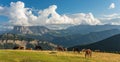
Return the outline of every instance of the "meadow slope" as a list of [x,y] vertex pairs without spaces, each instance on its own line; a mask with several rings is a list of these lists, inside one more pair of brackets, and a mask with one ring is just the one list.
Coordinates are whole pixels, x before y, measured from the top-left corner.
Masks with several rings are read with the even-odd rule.
[[41,51],[27,50],[0,50],[0,62],[120,62],[120,54],[107,53],[93,52],[93,54],[92,58],[84,58],[84,53],[82,52],[78,54],[79,53],[68,52],[64,52],[50,51]]

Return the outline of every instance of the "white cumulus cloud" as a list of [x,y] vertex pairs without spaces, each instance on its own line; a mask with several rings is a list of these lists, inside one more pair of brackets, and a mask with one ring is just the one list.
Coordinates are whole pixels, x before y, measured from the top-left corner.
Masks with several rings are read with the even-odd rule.
[[98,19],[94,17],[92,13],[84,14],[86,13],[76,13],[78,14],[74,14],[70,15],[70,19],[71,17],[73,21],[76,21],[73,23],[78,24],[84,24],[87,25],[85,24],[90,25],[94,25],[101,24],[101,23]]
[[112,14],[106,15],[102,15],[104,16],[100,18],[101,22],[101,23],[113,25],[120,25],[120,14],[114,13]]
[[33,11],[34,10],[30,8],[26,8],[24,3],[20,1],[16,2],[11,2],[9,7],[6,7],[0,6],[0,15],[1,15],[5,16],[9,18],[9,23],[13,25],[19,25],[30,26],[34,26],[38,25],[36,26],[51,24],[72,24],[76,25],[81,24],[94,25],[101,24],[101,23],[98,19],[94,17],[92,13],[84,14],[86,13],[79,13],[66,15],[66,14],[61,15],[56,12],[57,7],[56,5],[52,5],[47,8],[43,10],[39,10],[38,13],[38,15],[34,15]]
[[115,7],[115,3],[111,3],[109,7],[109,9],[114,9]]

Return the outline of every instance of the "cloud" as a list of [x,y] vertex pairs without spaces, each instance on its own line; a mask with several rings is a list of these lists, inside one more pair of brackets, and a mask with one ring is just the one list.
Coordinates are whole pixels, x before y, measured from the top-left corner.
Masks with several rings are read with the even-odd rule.
[[36,26],[51,24],[70,24],[77,25],[79,24],[92,25],[100,24],[101,23],[98,19],[94,17],[92,13],[84,14],[86,13],[79,13],[66,15],[66,14],[61,15],[56,12],[57,7],[56,5],[52,5],[47,8],[43,10],[40,10],[36,13],[38,13],[38,15],[34,15],[33,10],[34,12],[34,10],[30,8],[26,8],[24,3],[20,1],[16,2],[11,2],[9,7],[6,7],[0,6],[0,15],[1,15],[5,16],[9,18],[9,24],[13,25],[17,25],[30,26],[34,26],[38,25]]
[[94,25],[101,24],[101,23],[98,19],[94,17],[92,13],[84,14],[86,13],[76,13],[78,14],[74,14],[70,15],[70,19],[71,17],[75,22],[75,24],[81,24],[90,25]]
[[103,14],[103,18],[102,16],[99,20],[101,20],[101,23],[104,24],[116,25],[120,25],[120,15],[116,13],[112,13],[114,14],[104,15]]
[[28,9],[26,8],[24,8],[24,3],[19,1],[15,3],[13,2],[10,3],[10,7],[1,7],[0,11],[0,15],[3,15],[8,17],[9,18],[9,22],[14,25],[28,25],[28,18],[26,14],[26,13]]
[[115,3],[111,3],[109,7],[109,9],[114,9],[115,7]]
[[102,21],[102,19],[105,20],[109,20],[113,19],[120,18],[120,15],[116,13],[112,13],[114,14],[104,15],[103,16],[101,19]]

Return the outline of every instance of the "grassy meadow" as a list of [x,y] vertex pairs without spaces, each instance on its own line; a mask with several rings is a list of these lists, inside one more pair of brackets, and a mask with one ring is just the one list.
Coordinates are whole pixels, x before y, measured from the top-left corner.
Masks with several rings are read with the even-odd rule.
[[84,56],[84,52],[78,53],[80,54],[71,52],[65,52],[51,51],[42,51],[28,50],[0,50],[0,62],[120,62],[120,54],[107,53],[93,52],[93,54],[92,58],[85,58]]

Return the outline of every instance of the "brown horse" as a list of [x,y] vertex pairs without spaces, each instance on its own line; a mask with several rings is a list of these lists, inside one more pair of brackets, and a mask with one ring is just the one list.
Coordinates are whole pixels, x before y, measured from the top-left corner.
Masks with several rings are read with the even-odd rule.
[[26,48],[21,46],[20,46],[20,47],[18,48],[22,50]]
[[32,48],[26,48],[26,50],[32,50]]
[[90,49],[86,49],[85,52],[85,58],[88,57],[92,57],[92,50]]
[[19,46],[14,46],[13,49],[19,49]]
[[64,51],[66,49],[62,48],[64,47],[58,46],[56,48],[57,51]]

